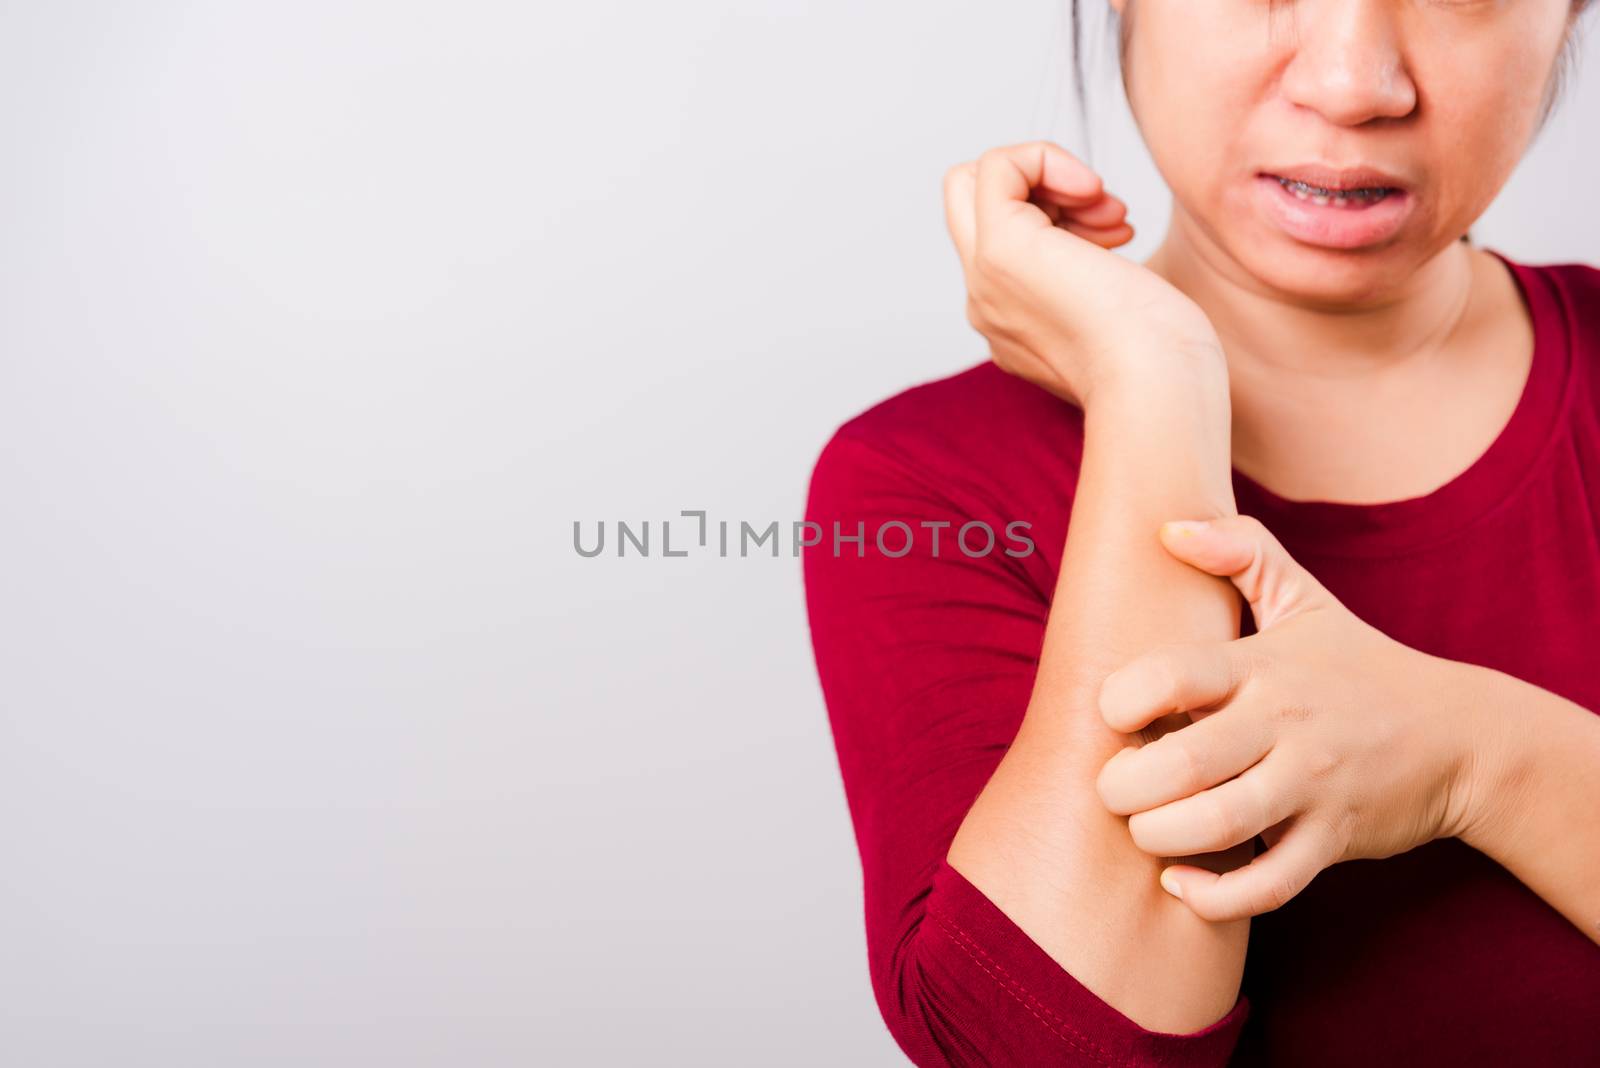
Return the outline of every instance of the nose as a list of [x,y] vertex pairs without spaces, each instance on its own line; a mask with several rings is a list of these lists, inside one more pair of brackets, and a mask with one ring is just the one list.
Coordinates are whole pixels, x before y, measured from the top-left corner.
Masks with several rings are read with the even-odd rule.
[[1378,118],[1398,118],[1409,114],[1416,107],[1417,93],[1406,67],[1401,29],[1396,22],[1390,0],[1320,0],[1295,5],[1291,8],[1297,45],[1282,75],[1282,92],[1291,103],[1316,111],[1333,124],[1356,125]]

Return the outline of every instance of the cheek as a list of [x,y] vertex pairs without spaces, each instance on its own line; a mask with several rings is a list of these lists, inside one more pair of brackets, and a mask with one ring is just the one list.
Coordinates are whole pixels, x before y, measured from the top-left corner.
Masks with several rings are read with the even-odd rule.
[[[1428,155],[1424,163],[1430,176],[1435,209],[1451,223],[1476,217],[1493,200],[1523,156],[1534,133],[1543,99],[1542,92],[1552,60],[1530,48],[1484,56],[1477,64],[1450,64],[1431,76],[1420,74],[1421,102],[1429,111],[1422,126]],[[1479,76],[1467,77],[1469,71],[1481,72]]]
[[1240,149],[1249,124],[1240,119],[1253,113],[1260,104],[1259,77],[1250,78],[1250,65],[1235,48],[1218,49],[1213,55],[1214,41],[1208,34],[1185,47],[1180,27],[1164,27],[1161,35],[1149,35],[1140,42],[1144,66],[1130,72],[1129,101],[1143,139],[1155,164],[1179,199],[1187,203],[1207,203],[1217,196],[1231,162],[1242,160]]

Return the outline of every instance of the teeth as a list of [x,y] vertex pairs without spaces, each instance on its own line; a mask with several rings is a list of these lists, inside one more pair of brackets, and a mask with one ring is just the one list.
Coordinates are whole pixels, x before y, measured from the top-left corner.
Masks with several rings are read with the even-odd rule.
[[1308,200],[1319,206],[1351,207],[1374,203],[1387,197],[1392,190],[1385,188],[1366,188],[1354,190],[1337,191],[1314,186],[1297,180],[1277,178],[1281,185],[1299,199]]

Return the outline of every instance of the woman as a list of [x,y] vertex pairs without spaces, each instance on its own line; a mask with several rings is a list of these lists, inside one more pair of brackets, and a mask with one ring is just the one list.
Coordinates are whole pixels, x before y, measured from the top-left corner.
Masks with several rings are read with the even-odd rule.
[[[817,461],[807,515],[827,533],[804,562],[813,641],[863,862],[870,968],[882,1015],[916,1064],[1600,1064],[1600,315],[1600,271],[1582,264],[1524,265],[1464,240],[1548,114],[1583,1],[1413,3],[1406,0],[1306,0],[1281,13],[1250,0],[1111,0],[1120,20],[1123,83],[1144,138],[1174,194],[1171,230],[1143,265],[1110,251],[1131,238],[1125,208],[1080,161],[1048,143],[994,150],[946,176],[947,221],[968,278],[970,320],[990,341],[994,362],[905,392],[843,425]],[[1024,530],[1033,552],[953,542],[957,529]]]

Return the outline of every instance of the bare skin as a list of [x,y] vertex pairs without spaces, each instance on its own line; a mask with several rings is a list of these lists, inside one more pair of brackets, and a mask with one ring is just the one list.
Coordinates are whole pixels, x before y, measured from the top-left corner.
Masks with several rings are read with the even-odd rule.
[[1428,493],[1466,469],[1498,435],[1518,402],[1532,362],[1532,326],[1508,270],[1488,252],[1457,241],[1439,256],[1437,292],[1374,324],[1378,336],[1396,338],[1399,347],[1377,345],[1365,324],[1355,337],[1298,334],[1294,316],[1279,325],[1256,308],[1265,300],[1210,272],[1190,266],[1178,241],[1170,239],[1144,263],[1205,306],[1227,353],[1232,403],[1232,465],[1284,497],[1366,503],[1404,499]]
[[[1170,514],[1220,515],[1233,513],[1222,428],[1193,403],[1202,394],[1225,406],[1225,386],[1213,376],[1176,374],[1143,385],[1102,389],[1088,414],[1084,459],[1034,693],[1017,739],[957,832],[948,860],[1074,976],[1117,1008],[1152,1030],[1188,1032],[1222,1017],[1236,1000],[1248,932],[1246,923],[1208,924],[1160,889],[1161,859],[1139,849],[1123,821],[1096,796],[1094,782],[1104,763],[1127,744],[1127,736],[1105,724],[1095,710],[1100,682],[1109,672],[1145,648],[1200,637],[1222,640],[1238,634],[1239,602],[1224,585],[1167,559],[1150,533]],[[1226,868],[1249,859],[1245,848],[1211,861]],[[1182,969],[1159,965],[1159,961],[1184,961]]]
[[[1148,1029],[1186,1033],[1214,1022],[1236,1001],[1251,916],[1282,905],[1331,862],[1392,855],[1438,837],[1459,837],[1495,858],[1593,938],[1600,941],[1600,830],[1571,815],[1600,807],[1600,717],[1523,682],[1407,649],[1356,620],[1234,505],[1229,463],[1285,497],[1371,502],[1423,495],[1463,471],[1499,433],[1520,395],[1532,353],[1529,322],[1503,265],[1455,240],[1489,204],[1530,139],[1571,8],[1543,0],[1519,10],[1323,2],[1296,7],[1301,33],[1238,54],[1262,23],[1260,5],[1140,0],[1129,100],[1174,195],[1173,224],[1160,250],[1141,266],[1107,252],[1132,238],[1125,207],[1067,152],[1041,143],[994,151],[946,176],[947,219],[969,283],[969,314],[1000,366],[1084,408],[1086,445],[1035,688],[1020,734],[958,831],[948,859],[1071,974]],[[1248,210],[1251,169],[1293,142],[1306,159],[1374,161],[1401,170],[1421,206],[1398,237],[1369,249],[1333,251],[1283,239]],[[1262,633],[1239,640],[1236,588],[1250,600]],[[1540,721],[1539,732],[1503,730],[1506,709]],[[1183,539],[1161,524],[1172,519],[1214,520]],[[1245,845],[1259,832],[1271,848],[1251,862]]]

